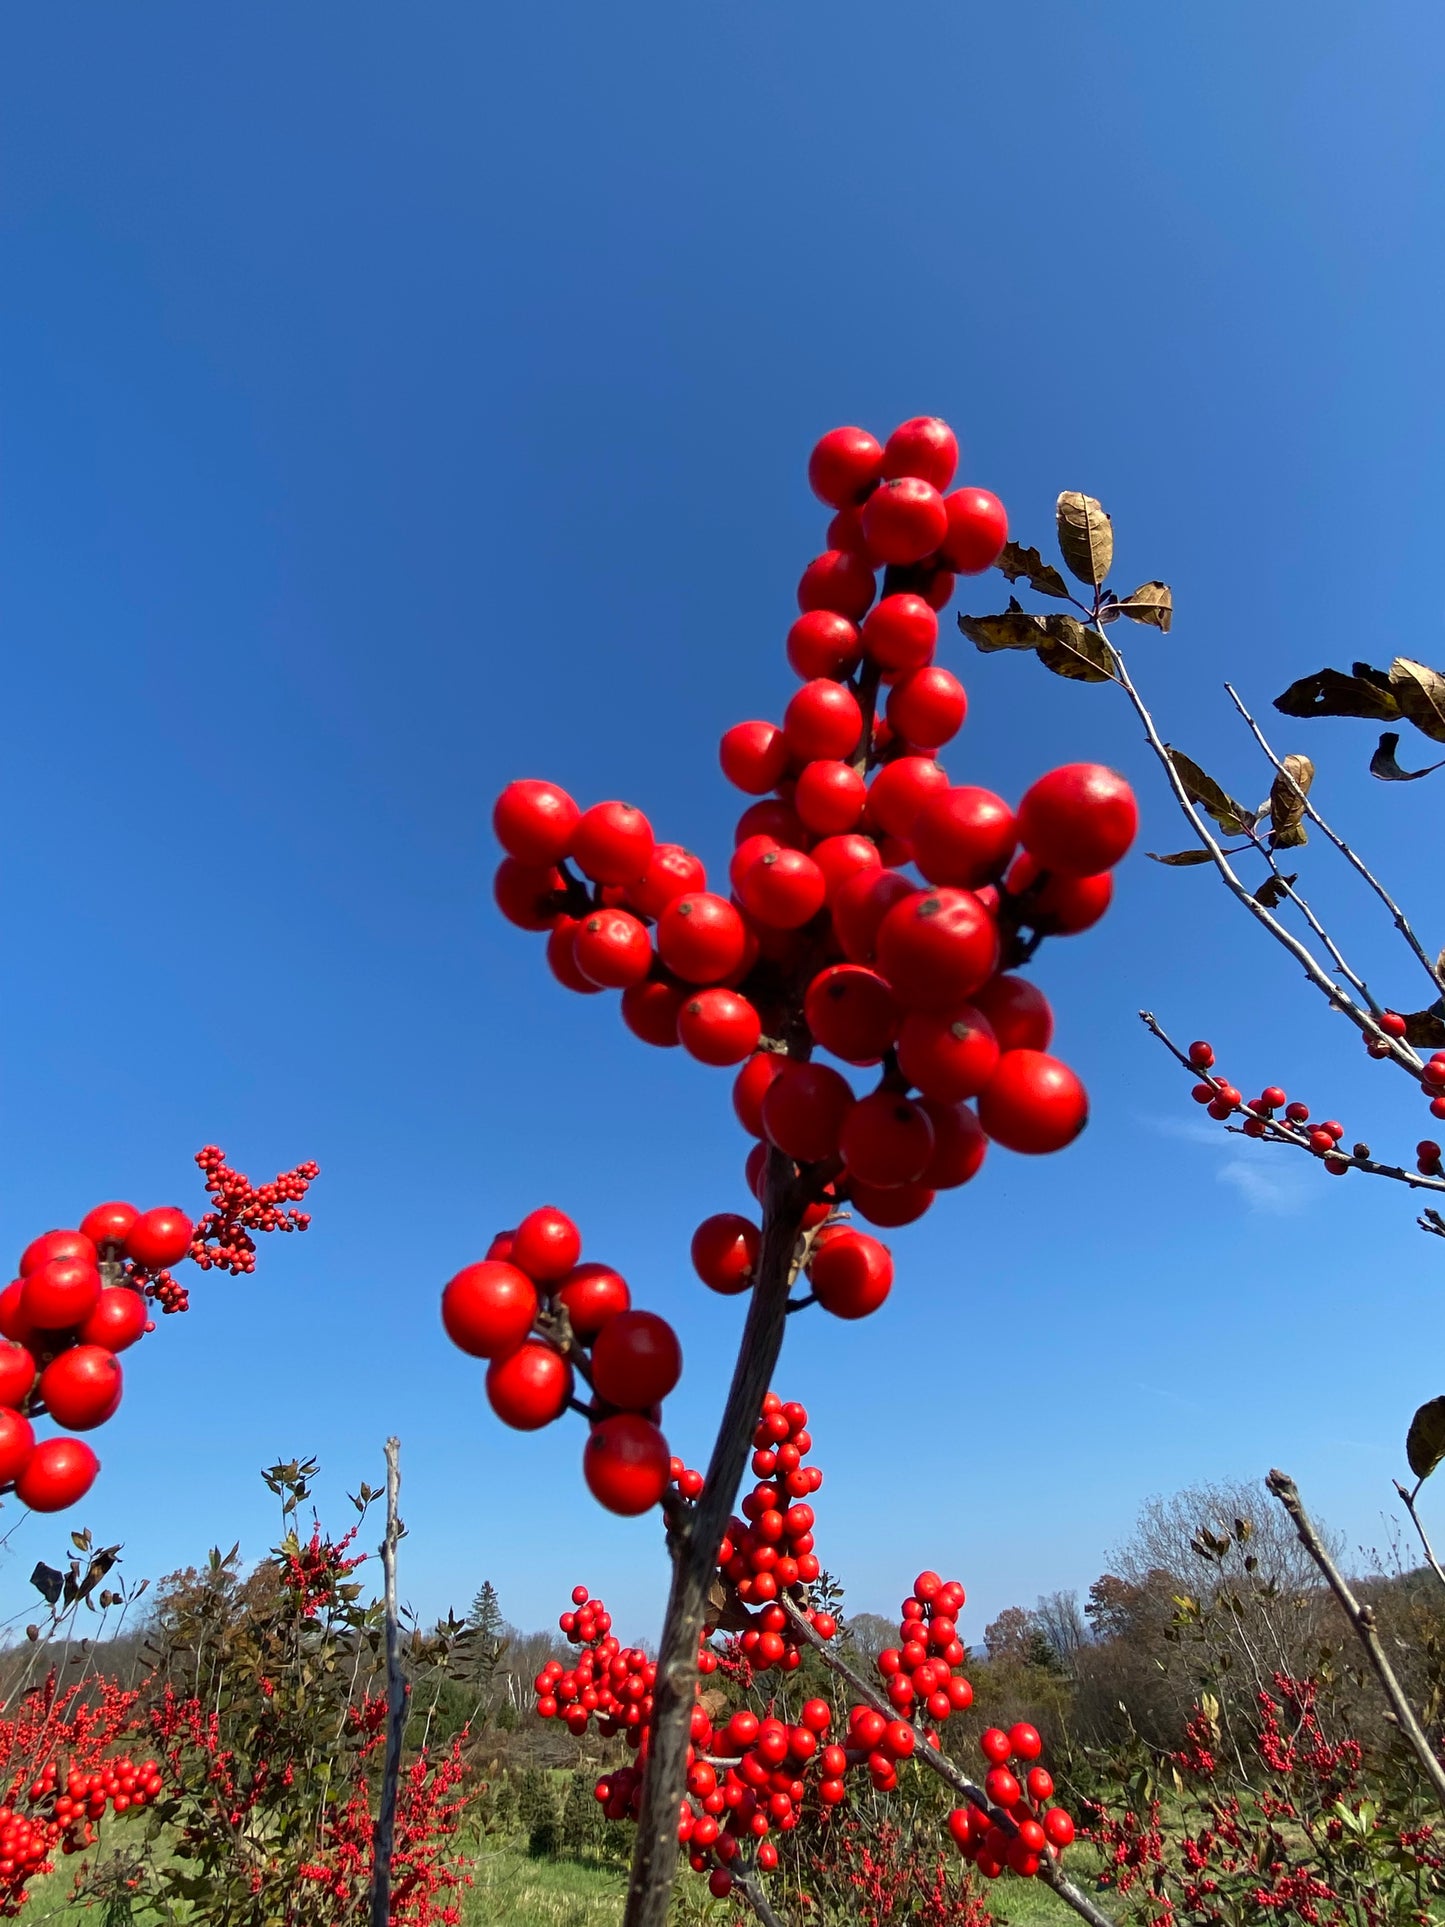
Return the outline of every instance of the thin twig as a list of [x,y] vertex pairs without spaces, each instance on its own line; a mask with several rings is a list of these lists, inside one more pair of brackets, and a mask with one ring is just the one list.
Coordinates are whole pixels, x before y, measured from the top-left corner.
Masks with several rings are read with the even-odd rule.
[[743,1866],[739,1861],[734,1861],[730,1867],[734,1890],[742,1895],[763,1927],[785,1927],[784,1923],[772,1906],[763,1887],[752,1868]]
[[1309,818],[1346,859],[1379,898],[1391,915],[1396,927],[1425,970],[1438,992],[1445,993],[1445,976],[1427,954],[1401,909],[1387,890],[1348,843],[1329,825],[1277,757],[1256,722],[1232,686],[1226,682],[1225,689],[1266,757],[1296,790]]
[[373,1869],[369,1915],[370,1927],[388,1927],[391,1910],[391,1882],[397,1795],[407,1708],[407,1690],[401,1659],[396,1575],[397,1547],[403,1530],[399,1516],[399,1440],[393,1436],[386,1440],[386,1524],[381,1550],[384,1583],[385,1649],[388,1702],[386,1740],[380,1805],[373,1836]]
[[1421,1478],[1412,1489],[1407,1489],[1399,1480],[1395,1481],[1395,1487],[1411,1519],[1421,1543],[1428,1565],[1440,1583],[1445,1586],[1445,1572],[1439,1564],[1416,1507],[1415,1500],[1423,1482]]
[[[927,1731],[907,1721],[916,1741],[912,1758],[935,1773],[954,1791],[1010,1835],[1017,1832],[1017,1822],[1004,1810],[991,1803],[985,1790],[972,1780],[931,1741]],[[826,1666],[849,1685],[861,1701],[891,1721],[902,1718],[897,1708],[845,1661],[785,1594],[779,1599],[797,1631],[816,1649]],[[1053,1849],[1045,1848],[1036,1877],[1093,1927],[1115,1927],[1115,1922],[1063,1874]]]
[[1396,1722],[1413,1749],[1440,1802],[1445,1809],[1445,1772],[1385,1655],[1377,1630],[1373,1607],[1358,1600],[1331,1557],[1302,1502],[1294,1481],[1278,1469],[1270,1471],[1265,1484],[1287,1511],[1301,1541],[1343,1609],[1367,1655],[1388,1700]]

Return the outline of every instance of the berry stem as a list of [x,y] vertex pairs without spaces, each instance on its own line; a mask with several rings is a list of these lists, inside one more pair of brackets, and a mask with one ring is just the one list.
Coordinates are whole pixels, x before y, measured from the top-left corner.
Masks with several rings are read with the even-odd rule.
[[673,1576],[661,1639],[648,1740],[649,1751],[622,1927],[666,1927],[679,1854],[677,1819],[686,1785],[686,1760],[697,1682],[697,1654],[719,1550],[742,1478],[762,1402],[780,1355],[805,1199],[787,1158],[772,1148],[767,1159],[761,1247],[748,1315],[728,1396],[706,1473],[703,1492],[689,1521],[672,1535]]

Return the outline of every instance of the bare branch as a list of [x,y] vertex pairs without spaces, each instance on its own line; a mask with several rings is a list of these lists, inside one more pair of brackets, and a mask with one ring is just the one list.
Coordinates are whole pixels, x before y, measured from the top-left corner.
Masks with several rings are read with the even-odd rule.
[[388,1927],[391,1914],[391,1882],[396,1803],[407,1708],[407,1688],[400,1655],[400,1634],[396,1576],[396,1554],[402,1530],[399,1514],[399,1440],[394,1436],[386,1440],[386,1522],[381,1551],[384,1582],[385,1648],[388,1707],[381,1799],[373,1834],[373,1869],[369,1913],[370,1927]]
[[1293,1479],[1277,1469],[1270,1472],[1265,1483],[1289,1513],[1301,1541],[1337,1599],[1361,1643],[1380,1682],[1400,1730],[1410,1744],[1441,1805],[1445,1809],[1445,1769],[1437,1757],[1386,1656],[1377,1631],[1373,1607],[1359,1602],[1328,1552],[1302,1502]]
[[732,1876],[734,1891],[741,1894],[763,1927],[784,1927],[783,1921],[773,1908],[764,1889],[753,1868],[745,1866],[736,1859],[728,1869]]
[[1395,1481],[1395,1488],[1406,1508],[1420,1540],[1428,1565],[1440,1583],[1445,1586],[1445,1572],[1438,1562],[1417,1510],[1415,1500],[1424,1481],[1420,1479],[1412,1490],[1406,1487],[1399,1480]]

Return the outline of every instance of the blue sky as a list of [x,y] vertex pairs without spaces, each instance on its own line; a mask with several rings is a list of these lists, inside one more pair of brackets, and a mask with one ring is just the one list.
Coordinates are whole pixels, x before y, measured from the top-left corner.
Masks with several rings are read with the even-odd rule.
[[[491,1577],[514,1620],[550,1619],[580,1577],[638,1634],[655,1627],[664,1564],[654,1522],[612,1522],[584,1494],[578,1427],[505,1434],[436,1322],[439,1285],[527,1207],[554,1200],[682,1333],[688,1370],[667,1416],[677,1450],[703,1458],[742,1310],[702,1291],[686,1261],[696,1220],[746,1203],[726,1076],[636,1045],[604,1002],[568,997],[489,904],[491,798],[511,775],[551,775],[585,800],[625,795],[720,871],[735,805],[712,754],[727,723],[781,711],[792,588],[825,523],[803,482],[807,447],[826,426],[942,412],[961,435],[964,478],[998,490],[1022,539],[1046,541],[1058,489],[1087,488],[1114,512],[1121,579],[1168,578],[1181,613],[1169,639],[1138,631],[1133,656],[1174,738],[1249,799],[1265,787],[1219,689],[1228,674],[1259,704],[1322,661],[1445,656],[1433,557],[1443,442],[1438,350],[1445,159],[1428,137],[1445,63],[1438,12],[1428,7],[1029,8],[824,6],[257,7],[230,18],[161,0],[139,13],[88,4],[10,14],[0,69],[3,427],[0,601],[8,667],[3,1237],[13,1247],[104,1197],[194,1200],[193,1150],[214,1139],[255,1175],[316,1157],[313,1231],[266,1250],[254,1281],[211,1280],[135,1354],[85,1520],[153,1575],[235,1539],[262,1551],[272,1518],[255,1469],[279,1454],[318,1453],[338,1520],[393,1429],[404,1439],[407,1592],[434,1611]],[[1008,1157],[895,1241],[900,1283],[867,1328],[797,1320],[777,1385],[810,1404],[821,1463],[820,1549],[858,1606],[887,1607],[925,1563],[965,1579],[972,1637],[999,1607],[1092,1579],[1147,1494],[1282,1463],[1353,1542],[1377,1542],[1408,1413],[1438,1391],[1445,1259],[1400,1192],[1200,1138],[1184,1086],[1133,1016],[1147,1002],[1179,1033],[1211,1035],[1241,1085],[1277,1079],[1379,1146],[1412,1146],[1420,1112],[1201,875],[1127,863],[1111,920],[1040,959],[1066,1055],[1092,1089],[1092,1129],[1058,1159]],[[953,643],[973,708],[948,767],[1013,796],[1053,762],[1095,757],[1137,779],[1149,849],[1183,839],[1122,703]],[[1275,731],[1320,764],[1319,795],[1435,926],[1438,782],[1391,790],[1367,778],[1368,726],[1331,722]],[[1400,1003],[1417,988],[1359,899],[1310,852],[1320,896]],[[25,1525],[0,1586],[14,1611],[32,1559],[61,1551],[71,1519]]]

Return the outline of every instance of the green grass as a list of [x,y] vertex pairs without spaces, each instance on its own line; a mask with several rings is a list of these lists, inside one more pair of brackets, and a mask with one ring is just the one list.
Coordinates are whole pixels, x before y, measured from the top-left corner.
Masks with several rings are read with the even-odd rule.
[[481,1853],[472,1866],[473,1886],[464,1893],[463,1910],[466,1927],[565,1927],[614,1927],[621,1917],[625,1878],[623,1870],[564,1860],[532,1860],[523,1851],[505,1848]]

